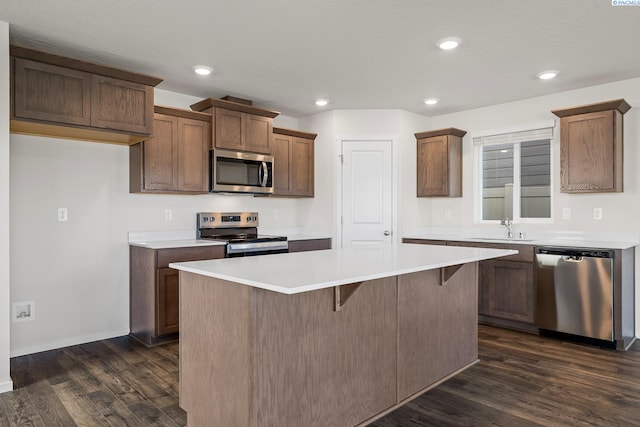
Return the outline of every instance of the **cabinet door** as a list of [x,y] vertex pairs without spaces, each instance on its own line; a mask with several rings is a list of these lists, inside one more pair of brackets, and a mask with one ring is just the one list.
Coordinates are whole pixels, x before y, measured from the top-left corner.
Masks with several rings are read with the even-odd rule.
[[269,154],[271,153],[270,141],[272,132],[272,119],[268,117],[260,116],[249,114],[245,114],[246,126],[246,135],[244,147],[246,151]]
[[178,155],[177,151],[178,147],[177,143],[178,139],[178,118],[173,116],[161,114],[155,114],[154,136],[150,139],[143,142],[144,186],[144,190],[158,190],[171,191],[178,187],[178,165],[177,161]]
[[209,123],[203,121],[183,118],[179,118],[177,123],[178,129],[178,163],[177,167],[178,173],[178,191],[201,192],[208,193],[208,160],[211,132]]
[[171,333],[178,332],[179,328],[179,271],[169,268],[158,268],[156,296],[157,300],[156,303],[156,334],[160,336]]
[[244,150],[245,132],[246,132],[245,125],[244,113],[241,112],[217,108],[215,110],[215,147],[236,150]]
[[575,115],[561,118],[561,192],[605,192],[622,191],[622,147],[616,147],[616,144],[622,144],[621,138],[616,138],[614,122],[614,110]]
[[145,134],[151,135],[153,128],[153,87],[141,84],[93,74],[91,88],[91,127],[110,129],[126,132]]
[[90,109],[91,105],[91,75],[87,73],[62,67],[16,58],[14,69],[14,115],[19,118],[75,125],[89,126],[91,121]]
[[297,196],[310,197],[314,197],[314,140],[295,137],[292,139],[291,152],[291,166],[290,168],[292,176],[291,182],[292,184],[292,194]]
[[292,195],[292,184],[290,168],[291,158],[291,145],[292,137],[286,135],[274,134],[272,144],[272,154],[274,158],[273,170],[273,174],[274,195]]
[[534,298],[533,263],[502,261],[497,260],[482,262],[482,300],[483,314],[500,318],[530,323],[534,323]]
[[449,173],[448,166],[449,162],[448,157],[448,136],[439,136],[435,137],[419,139],[417,142],[417,197],[449,196],[448,190],[449,186],[448,177]]

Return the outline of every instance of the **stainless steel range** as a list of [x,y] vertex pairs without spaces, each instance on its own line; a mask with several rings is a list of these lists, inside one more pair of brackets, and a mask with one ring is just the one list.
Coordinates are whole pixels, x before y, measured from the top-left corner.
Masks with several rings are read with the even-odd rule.
[[288,252],[288,242],[286,236],[259,235],[257,229],[259,221],[257,212],[234,212],[228,213],[202,212],[197,214],[197,238],[216,240],[226,242],[225,257],[236,257]]

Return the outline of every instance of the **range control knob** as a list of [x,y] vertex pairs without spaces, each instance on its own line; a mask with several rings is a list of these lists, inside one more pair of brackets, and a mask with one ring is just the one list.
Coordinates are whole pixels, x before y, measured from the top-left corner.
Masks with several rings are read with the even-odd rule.
[[211,222],[214,222],[215,221],[215,217],[211,216],[213,217],[209,217],[209,221]]

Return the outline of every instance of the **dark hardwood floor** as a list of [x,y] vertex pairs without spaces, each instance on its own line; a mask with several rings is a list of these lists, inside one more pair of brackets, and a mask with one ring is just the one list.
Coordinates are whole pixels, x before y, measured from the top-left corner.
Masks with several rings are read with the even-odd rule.
[[[372,424],[377,427],[420,426],[640,426],[640,343],[636,343],[629,352],[618,352],[480,325],[479,342],[480,363]],[[169,344],[149,350],[122,337],[10,359],[15,391],[0,394],[0,426],[169,426],[186,425],[186,415],[178,406],[178,344]]]

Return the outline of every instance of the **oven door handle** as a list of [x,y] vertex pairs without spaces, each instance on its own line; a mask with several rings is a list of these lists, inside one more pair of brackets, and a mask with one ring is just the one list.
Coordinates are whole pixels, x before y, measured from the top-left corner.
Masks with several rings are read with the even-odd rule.
[[268,170],[266,162],[262,161],[260,166],[259,169],[259,185],[262,187],[266,187],[268,179]]

